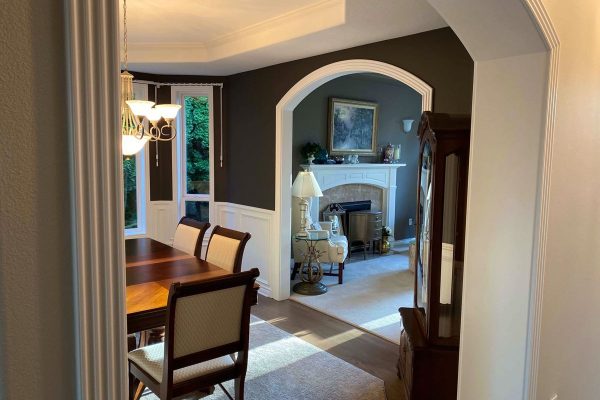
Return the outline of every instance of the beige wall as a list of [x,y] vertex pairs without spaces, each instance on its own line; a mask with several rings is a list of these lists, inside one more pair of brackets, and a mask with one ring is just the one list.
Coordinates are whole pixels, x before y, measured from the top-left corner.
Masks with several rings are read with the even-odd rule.
[[[547,59],[532,31],[530,17],[521,1],[462,0],[449,3],[442,0],[429,0],[450,24],[475,60],[474,116],[465,278],[465,291],[459,398],[463,400],[498,399],[517,399],[527,397],[526,359],[530,280],[535,259],[532,251],[534,222],[540,211],[530,208],[539,200],[534,178],[538,172],[531,162],[539,159],[541,145],[538,127],[544,122],[538,99],[543,94],[540,79],[545,79]],[[597,310],[600,299],[600,183],[598,177],[600,165],[600,4],[597,0],[542,0],[556,29],[560,43],[556,125],[551,162],[549,217],[545,269],[537,399],[548,400],[557,392],[559,399],[596,399],[600,390],[600,380],[596,379],[600,361],[600,347],[596,344],[600,333],[600,315]]]
[[600,395],[600,380],[597,375],[600,367],[600,219],[600,4],[597,0],[543,0],[557,33],[560,41],[560,49],[556,127],[553,149],[547,256],[543,304],[542,336],[537,399],[546,400],[554,393],[559,393],[559,399],[597,399]]
[[463,301],[463,318],[460,367],[460,400],[490,400],[521,399],[525,384],[525,373],[530,292],[536,215],[537,187],[543,129],[543,120],[547,77],[546,73],[547,53],[542,52],[475,63],[473,123],[471,145]]
[[67,101],[66,97],[63,2],[47,0],[36,0],[2,2],[0,74],[0,108],[3,119],[0,131],[0,377],[0,399],[74,399],[76,390],[73,284],[71,261],[68,153]]

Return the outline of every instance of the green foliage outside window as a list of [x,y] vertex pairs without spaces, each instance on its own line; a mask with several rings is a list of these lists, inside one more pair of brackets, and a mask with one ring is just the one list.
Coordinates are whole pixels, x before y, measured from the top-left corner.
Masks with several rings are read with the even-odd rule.
[[187,194],[209,194],[209,174],[210,170],[209,159],[209,106],[207,97],[185,97],[186,144],[186,150]]
[[125,216],[125,229],[137,228],[137,207],[136,184],[136,158],[131,156],[125,156],[123,159],[124,194]]

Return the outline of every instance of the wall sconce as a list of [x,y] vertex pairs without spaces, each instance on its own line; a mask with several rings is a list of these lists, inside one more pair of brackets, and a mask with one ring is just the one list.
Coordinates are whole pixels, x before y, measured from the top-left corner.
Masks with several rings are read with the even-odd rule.
[[403,129],[404,133],[408,133],[411,131],[414,120],[410,119],[404,119],[403,121],[402,119],[403,125]]

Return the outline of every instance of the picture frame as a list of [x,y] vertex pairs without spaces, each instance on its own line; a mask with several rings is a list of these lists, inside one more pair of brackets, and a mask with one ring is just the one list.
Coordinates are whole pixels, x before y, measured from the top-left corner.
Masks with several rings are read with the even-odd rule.
[[376,156],[378,110],[378,104],[373,102],[353,100],[337,98],[330,98],[329,103],[328,140],[329,155],[335,155],[354,154],[368,156]]

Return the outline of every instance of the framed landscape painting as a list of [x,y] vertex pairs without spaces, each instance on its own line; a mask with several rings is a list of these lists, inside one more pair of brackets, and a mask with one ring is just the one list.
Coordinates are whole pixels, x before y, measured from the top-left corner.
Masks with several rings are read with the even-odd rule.
[[328,139],[329,151],[331,155],[355,154],[362,155],[376,155],[377,118],[378,108],[377,103],[336,98],[330,98],[329,109],[329,135]]

